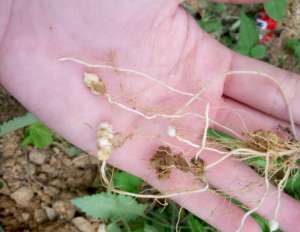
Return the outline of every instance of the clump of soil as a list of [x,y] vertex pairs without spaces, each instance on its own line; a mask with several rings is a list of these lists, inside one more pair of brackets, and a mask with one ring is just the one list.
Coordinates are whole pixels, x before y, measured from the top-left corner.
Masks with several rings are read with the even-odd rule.
[[260,130],[250,133],[248,133],[248,139],[246,142],[247,146],[252,149],[262,152],[267,152],[270,150],[274,150],[278,148],[278,147],[282,148],[284,146],[284,142],[278,135],[273,132],[269,131]]
[[204,173],[204,167],[205,165],[204,160],[198,158],[198,159],[193,158],[191,161],[191,165],[190,170],[192,174],[198,177],[202,177]]
[[65,232],[74,231],[82,231],[79,227],[83,225],[77,221],[84,221],[88,232],[97,231],[100,222],[88,218],[78,212],[69,200],[76,197],[94,193],[99,187],[99,179],[97,179],[97,160],[94,158],[85,154],[78,157],[73,158],[63,153],[61,150],[54,146],[48,149],[42,150],[28,149],[20,148],[20,139],[23,133],[20,130],[0,138],[0,179],[1,183],[0,190],[0,224],[6,232],[15,231],[61,231]]
[[177,169],[181,171],[186,173],[188,172],[192,173],[195,177],[201,178],[203,175],[205,162],[201,159],[194,159],[194,158],[189,162],[184,158],[182,153],[177,154],[173,154],[173,153],[170,147],[166,146],[159,146],[157,150],[154,154],[152,158],[150,160],[151,166],[155,169],[157,176],[157,178],[161,180],[165,180],[169,178],[171,173],[172,169]]
[[157,176],[158,178],[162,180],[167,179],[169,178],[171,171],[171,170],[174,166],[174,159],[172,155],[172,151],[171,151],[170,147],[164,146],[160,146],[153,156],[150,161],[151,162],[151,166],[156,170]]

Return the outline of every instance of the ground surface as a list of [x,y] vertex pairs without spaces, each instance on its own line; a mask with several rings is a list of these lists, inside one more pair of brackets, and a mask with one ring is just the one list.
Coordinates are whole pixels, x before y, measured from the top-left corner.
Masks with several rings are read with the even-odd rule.
[[[69,202],[69,200],[75,197],[85,195],[94,192],[97,179],[97,164],[96,160],[85,154],[72,158],[67,155],[63,152],[55,145],[46,150],[22,149],[20,145],[20,140],[24,132],[20,130],[0,138],[0,177],[4,185],[0,190],[0,223],[6,231],[61,231],[65,232],[72,231],[79,231],[74,224],[74,218],[81,216]],[[99,226],[99,222],[94,221],[87,219],[86,223],[94,230],[87,229],[84,231],[95,231]]]

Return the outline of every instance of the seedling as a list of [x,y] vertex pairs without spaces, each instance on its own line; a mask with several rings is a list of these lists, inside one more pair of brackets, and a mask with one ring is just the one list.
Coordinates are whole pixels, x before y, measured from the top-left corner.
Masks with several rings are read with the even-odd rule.
[[38,122],[31,125],[27,128],[26,127],[25,135],[22,142],[22,145],[32,145],[37,148],[44,148],[50,145],[53,141],[53,132],[41,123],[39,122]]

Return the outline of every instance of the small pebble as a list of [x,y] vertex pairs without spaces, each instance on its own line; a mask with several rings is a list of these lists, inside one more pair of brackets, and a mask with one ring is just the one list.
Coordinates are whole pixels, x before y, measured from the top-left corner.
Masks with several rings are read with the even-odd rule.
[[47,175],[45,173],[41,173],[37,176],[37,180],[41,182],[46,182],[47,180]]
[[50,221],[54,220],[57,216],[57,215],[56,211],[52,208],[48,207],[44,207],[44,209],[48,218]]
[[16,191],[9,196],[18,204],[18,205],[23,207],[27,207],[29,206],[34,195],[33,191],[30,188],[26,187],[21,187]]
[[94,228],[93,227],[87,220],[82,217],[77,217],[73,219],[72,222],[77,229],[81,232],[95,232]]
[[54,198],[57,197],[60,192],[57,188],[50,186],[48,186],[48,187],[44,189],[44,192],[49,195],[49,196]]
[[22,217],[25,222],[29,220],[30,216],[30,214],[25,212],[23,214],[22,212]]
[[37,165],[41,165],[45,163],[48,157],[47,154],[41,152],[35,151],[34,151],[30,153],[29,156],[29,160],[33,163]]
[[53,208],[57,213],[61,219],[71,220],[74,216],[76,211],[75,207],[69,202],[67,201],[57,201],[53,204]]
[[104,224],[100,224],[98,228],[97,232],[107,232],[106,225]]
[[44,209],[35,209],[34,212],[34,218],[37,223],[41,224],[47,221],[48,218],[46,213]]

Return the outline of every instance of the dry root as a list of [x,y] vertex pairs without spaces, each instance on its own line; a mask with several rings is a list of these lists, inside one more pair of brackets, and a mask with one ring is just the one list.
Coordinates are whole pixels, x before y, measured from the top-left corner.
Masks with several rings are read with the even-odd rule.
[[[258,131],[246,133],[247,137],[245,141],[235,140],[231,142],[227,149],[232,150],[216,162],[205,167],[208,168],[212,168],[225,159],[232,156],[242,161],[247,162],[261,175],[265,178],[266,189],[264,194],[257,206],[248,211],[244,216],[238,229],[237,232],[241,231],[248,216],[257,211],[261,206],[268,195],[269,194],[270,182],[277,186],[277,204],[275,209],[273,218],[270,222],[270,230],[274,231],[279,228],[278,217],[280,206],[282,193],[286,185],[288,179],[293,171],[299,169],[297,162],[299,160],[300,150],[300,143],[294,139],[294,136],[286,135],[279,135],[273,132],[269,131],[258,130]],[[257,167],[254,162],[250,162],[256,159],[266,162],[262,172],[261,167]],[[224,146],[226,147],[228,141],[225,141]],[[231,149],[234,147],[241,147],[236,149]],[[218,143],[223,143],[219,139]]]

